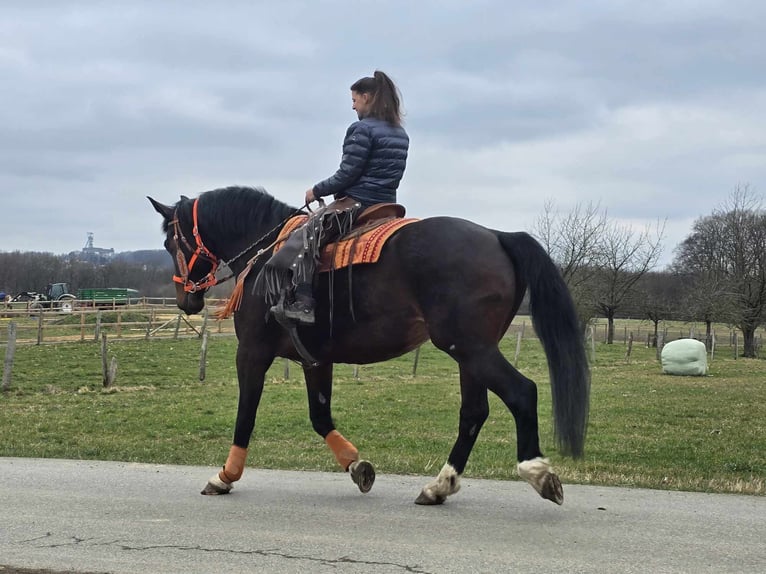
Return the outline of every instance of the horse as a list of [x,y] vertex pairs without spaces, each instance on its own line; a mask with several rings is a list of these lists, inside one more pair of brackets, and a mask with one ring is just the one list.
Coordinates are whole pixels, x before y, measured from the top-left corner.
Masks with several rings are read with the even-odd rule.
[[536,384],[511,365],[498,348],[529,289],[531,320],[547,357],[552,397],[555,447],[565,456],[583,456],[589,407],[590,375],[581,326],[569,291],[555,263],[537,241],[527,233],[495,231],[464,219],[441,216],[421,219],[402,227],[386,242],[377,263],[353,266],[353,281],[333,280],[332,273],[318,273],[314,286],[317,303],[315,325],[297,326],[299,336],[316,361],[305,362],[287,330],[271,316],[268,301],[252,289],[256,276],[273,252],[275,240],[284,222],[305,209],[288,206],[260,188],[234,186],[202,192],[195,200],[184,196],[172,206],[147,198],[163,219],[164,245],[174,262],[177,306],[187,314],[199,313],[205,306],[205,294],[217,281],[218,266],[224,262],[242,282],[242,297],[233,320],[238,341],[236,356],[239,397],[233,439],[224,467],[209,479],[201,494],[227,494],[242,476],[267,371],[277,356],[302,362],[312,427],[331,449],[338,463],[363,493],[369,491],[376,477],[372,463],[359,457],[358,449],[335,428],[331,408],[334,363],[363,364],[385,361],[411,351],[428,340],[457,363],[461,398],[457,439],[438,475],[424,486],[414,502],[424,505],[439,505],[458,491],[470,453],[489,414],[488,390],[497,395],[514,417],[517,437],[517,472],[543,498],[562,505],[564,487],[539,445]]

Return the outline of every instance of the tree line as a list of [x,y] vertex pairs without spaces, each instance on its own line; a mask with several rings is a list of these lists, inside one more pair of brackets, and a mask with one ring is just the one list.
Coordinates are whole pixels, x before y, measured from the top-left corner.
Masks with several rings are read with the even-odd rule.
[[[558,265],[574,299],[583,327],[596,317],[607,318],[607,343],[614,341],[614,319],[622,316],[650,320],[655,326],[655,345],[660,322],[671,319],[705,323],[709,341],[712,322],[726,323],[743,331],[744,356],[754,357],[756,353],[755,330],[766,322],[766,216],[761,199],[746,185],[739,185],[713,213],[696,219],[689,235],[675,249],[672,263],[666,270],[656,271],[663,249],[665,223],[661,220],[639,231],[610,219],[606,210],[595,204],[578,204],[570,212],[560,213],[550,201],[531,230]],[[67,282],[74,293],[78,288],[131,287],[148,297],[174,297],[172,262],[164,249],[121,253],[104,264],[83,261],[74,256],[32,252],[0,252],[0,291],[12,294],[31,290],[42,291],[48,283]],[[211,297],[226,297],[230,290],[230,283],[213,289]]]
[[43,292],[49,283],[69,283],[70,291],[76,294],[77,290],[83,288],[124,287],[138,289],[141,294],[148,297],[160,297],[173,296],[174,290],[169,278],[172,273],[172,262],[165,251],[159,252],[164,256],[161,260],[151,252],[137,253],[133,252],[118,256],[103,264],[80,260],[72,255],[56,255],[52,253],[12,251],[14,252],[0,252],[0,291],[13,295],[27,291]]
[[639,231],[610,220],[605,209],[593,204],[579,204],[568,213],[559,213],[549,201],[532,231],[558,265],[570,289],[583,325],[598,316],[608,319],[607,343],[614,342],[614,317],[632,317],[650,320],[655,326],[655,345],[660,321],[673,319],[705,323],[706,341],[710,341],[712,322],[723,322],[741,330],[743,335],[743,356],[756,357],[756,329],[766,322],[766,214],[760,197],[747,185],[738,185],[722,204],[711,213],[696,220],[689,235],[675,249],[672,264],[662,272],[654,271],[662,253],[665,223],[660,221]]
[[[76,295],[78,289],[89,288],[119,287],[137,289],[144,297],[175,297],[175,288],[171,278],[174,272],[172,260],[165,250],[141,250],[119,253],[105,262],[79,259],[76,252],[64,255],[57,255],[47,252],[0,252],[0,292],[12,295],[28,291],[43,292],[49,283],[67,283],[72,293]],[[228,283],[212,288],[210,297],[225,298],[230,292],[232,286]]]

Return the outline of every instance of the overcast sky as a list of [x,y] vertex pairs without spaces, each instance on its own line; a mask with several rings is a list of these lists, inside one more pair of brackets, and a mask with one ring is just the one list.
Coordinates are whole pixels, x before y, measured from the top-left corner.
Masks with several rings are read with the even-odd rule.
[[299,205],[307,188],[336,171],[346,128],[354,119],[348,86],[377,68],[386,71],[401,88],[411,142],[409,164],[398,195],[413,216],[457,215],[494,228],[529,231],[549,199],[564,213],[581,204],[598,201],[611,217],[637,229],[667,218],[664,263],[698,217],[711,213],[738,184],[749,184],[758,195],[766,191],[766,1],[614,1],[330,1],[292,0],[209,2],[3,0],[0,4],[0,251],[29,250],[63,253],[84,247],[87,232],[95,233],[95,245],[119,251],[162,248],[160,220],[145,198],[146,194],[170,205],[180,197],[230,185],[259,185],[291,205]]

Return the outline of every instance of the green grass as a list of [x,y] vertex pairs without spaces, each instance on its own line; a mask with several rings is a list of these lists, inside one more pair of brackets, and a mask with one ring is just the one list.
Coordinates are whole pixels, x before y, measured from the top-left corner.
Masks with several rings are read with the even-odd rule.
[[[213,337],[209,342],[206,382],[198,382],[200,344],[198,339],[110,342],[110,352],[119,362],[115,387],[102,389],[99,346],[91,342],[17,347],[11,390],[0,395],[0,456],[97,459],[220,466],[231,442],[237,399],[237,384],[233,358],[237,342],[232,337]],[[586,456],[578,462],[560,457],[553,448],[547,368],[537,340],[525,338],[517,367],[538,383],[542,447],[566,482],[766,495],[766,361],[716,356],[707,378],[663,376],[653,350],[635,344],[630,362],[625,361],[625,345],[597,345],[593,370],[592,401]],[[358,381],[349,365],[336,365],[332,413],[339,428],[382,473],[435,475],[445,461],[456,435],[460,397],[456,364],[428,344],[421,351],[417,377],[412,377],[413,353],[385,363],[360,367]],[[300,368],[291,363],[289,380],[284,378],[284,363],[279,359],[269,372],[247,464],[262,468],[338,470],[332,455],[310,426]],[[466,469],[466,476],[499,479],[515,478],[515,440],[514,421],[502,404],[491,394],[491,412]],[[505,356],[513,358],[516,339],[504,341]]]

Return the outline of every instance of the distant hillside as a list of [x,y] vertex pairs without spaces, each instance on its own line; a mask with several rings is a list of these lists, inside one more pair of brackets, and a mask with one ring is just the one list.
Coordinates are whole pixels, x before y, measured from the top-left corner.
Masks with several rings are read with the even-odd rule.
[[165,250],[160,249],[158,250],[142,250],[121,252],[114,255],[113,259],[132,264],[145,265],[151,267],[167,268],[171,269],[173,265],[170,257]]

